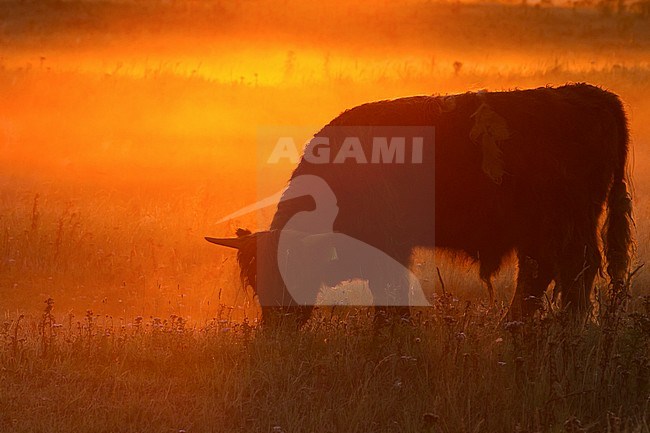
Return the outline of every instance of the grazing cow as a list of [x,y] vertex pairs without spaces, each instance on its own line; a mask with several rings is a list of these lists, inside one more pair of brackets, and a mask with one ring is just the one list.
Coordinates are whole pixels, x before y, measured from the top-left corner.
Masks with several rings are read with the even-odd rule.
[[[599,219],[606,206],[607,214],[602,232],[606,271],[613,285],[622,285],[630,263],[631,235],[631,201],[626,186],[628,135],[626,115],[617,95],[585,83],[516,91],[468,93],[444,97],[418,96],[365,104],[343,112],[313,137],[292,176],[268,231],[252,233],[240,229],[236,238],[205,238],[214,243],[237,249],[242,281],[253,288],[262,305],[262,319],[267,322],[276,311],[297,313],[300,321],[308,319],[314,304],[297,300],[281,274],[278,256],[295,257],[301,267],[308,256],[315,267],[303,267],[309,275],[299,281],[309,286],[307,298],[314,300],[322,284],[332,285],[354,278],[368,279],[373,297],[381,298],[389,286],[403,291],[405,279],[374,278],[368,261],[347,252],[332,236],[340,234],[381,251],[406,267],[414,247],[440,248],[465,253],[480,264],[480,276],[491,288],[490,279],[499,269],[505,257],[514,251],[518,261],[516,288],[509,312],[514,319],[529,316],[539,308],[545,291],[553,280],[562,304],[580,312],[589,308],[593,280],[601,268],[601,250],[598,237]],[[278,250],[283,229],[319,206],[314,193],[296,186],[305,175],[321,178],[335,196],[328,228],[292,226],[284,236],[298,241],[286,250]],[[377,129],[384,138],[389,128],[434,127],[436,132],[406,154],[393,153],[393,163],[382,163],[372,132]],[[333,260],[339,263],[335,269],[330,267]],[[356,134],[356,142],[346,139]]]

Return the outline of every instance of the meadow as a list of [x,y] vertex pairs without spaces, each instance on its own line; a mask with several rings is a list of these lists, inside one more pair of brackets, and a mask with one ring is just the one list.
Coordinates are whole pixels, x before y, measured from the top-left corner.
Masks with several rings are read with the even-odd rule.
[[[638,4],[617,13],[610,3],[550,5],[415,2],[334,4],[257,1],[242,3],[207,1],[89,1],[0,2],[0,415],[0,431],[14,432],[412,432],[650,432],[650,299],[644,266],[650,234],[647,171],[650,161],[650,20]],[[475,267],[426,251],[417,251],[413,265],[434,300],[434,308],[416,312],[413,324],[395,323],[377,331],[372,326],[372,310],[322,308],[301,332],[257,329],[259,309],[251,292],[240,287],[234,254],[207,244],[202,236],[231,236],[238,226],[257,230],[269,223],[273,208],[218,225],[218,219],[284,186],[291,166],[269,176],[260,175],[258,127],[319,127],[343,110],[364,102],[416,94],[439,94],[555,85],[586,81],[619,93],[628,110],[634,150],[630,168],[634,182],[636,257],[625,303],[608,293],[606,280],[598,280],[594,301],[598,314],[579,324],[553,306],[531,323],[500,322],[512,293],[514,265],[507,265],[496,282],[498,305],[490,310]]]

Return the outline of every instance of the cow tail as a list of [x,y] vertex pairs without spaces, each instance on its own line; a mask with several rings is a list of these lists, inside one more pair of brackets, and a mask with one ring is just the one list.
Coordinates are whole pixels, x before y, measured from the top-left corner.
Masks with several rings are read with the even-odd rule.
[[626,174],[629,144],[629,135],[626,116],[621,103],[619,99],[616,124],[618,132],[618,137],[615,152],[612,159],[615,164],[612,181],[607,200],[607,217],[604,225],[603,240],[606,260],[607,264],[606,271],[614,288],[622,288],[625,284],[631,260],[633,247],[632,242],[632,228],[633,224],[631,195],[628,191],[629,180]]

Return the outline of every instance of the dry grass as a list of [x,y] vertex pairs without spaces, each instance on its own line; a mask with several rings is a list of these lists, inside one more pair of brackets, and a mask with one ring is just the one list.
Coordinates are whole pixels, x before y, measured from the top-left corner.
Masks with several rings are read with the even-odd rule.
[[[203,242],[203,235],[231,235],[237,227],[264,228],[273,210],[217,226],[217,219],[284,185],[289,167],[271,177],[259,174],[257,125],[322,125],[344,109],[367,101],[407,95],[537,86],[577,81],[596,83],[620,94],[628,106],[633,136],[638,263],[648,258],[648,223],[650,80],[648,20],[635,13],[605,16],[592,9],[419,3],[406,1],[368,8],[366,2],[324,8],[317,3],[289,4],[284,11],[262,0],[242,6],[212,1],[176,2],[0,2],[3,20],[0,30],[0,307],[0,432],[85,432],[303,432],[649,432],[650,316],[646,274],[641,270],[632,283],[628,308],[613,308],[604,282],[599,280],[596,301],[600,315],[580,325],[554,309],[532,323],[497,325],[512,290],[512,266],[498,280],[499,311],[487,311],[476,268],[422,251],[415,253],[415,269],[428,291],[437,293],[435,309],[419,312],[413,325],[395,324],[375,333],[367,310],[321,310],[301,333],[261,331],[254,326],[258,310],[250,294],[239,289],[233,254]],[[437,267],[445,279],[445,295],[438,284]]]
[[626,313],[618,313],[606,323],[574,324],[560,311],[530,323],[511,322],[497,327],[496,315],[450,296],[438,298],[434,309],[417,315],[414,325],[397,323],[375,332],[364,310],[345,311],[342,316],[325,310],[301,332],[255,330],[246,322],[233,323],[221,316],[202,323],[189,324],[179,316],[121,319],[87,312],[84,317],[54,315],[48,303],[41,318],[7,320],[0,333],[0,379],[2,384],[0,428],[4,431],[28,432],[32,431],[159,432],[164,431],[375,432],[547,432],[648,432],[650,382],[650,298],[639,299]]

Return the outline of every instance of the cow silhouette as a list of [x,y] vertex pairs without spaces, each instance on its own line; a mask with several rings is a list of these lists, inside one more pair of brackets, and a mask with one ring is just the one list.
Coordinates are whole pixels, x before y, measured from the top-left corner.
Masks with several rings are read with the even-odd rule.
[[[237,249],[242,281],[253,288],[262,306],[263,321],[268,321],[276,312],[295,313],[301,322],[309,318],[315,296],[322,284],[332,285],[352,278],[367,279],[366,269],[377,263],[372,260],[347,260],[346,251],[353,246],[336,240],[339,235],[376,249],[406,268],[414,247],[440,248],[463,254],[479,262],[479,274],[488,285],[506,257],[514,251],[518,262],[516,288],[509,312],[514,319],[529,316],[539,309],[546,289],[554,281],[558,302],[577,312],[588,311],[594,280],[605,258],[610,285],[623,286],[631,256],[631,200],[626,187],[626,167],[629,143],[627,121],[621,101],[616,95],[587,83],[516,91],[467,93],[443,97],[418,96],[365,104],[343,112],[314,136],[292,176],[268,230],[256,233],[240,231],[237,238],[208,238],[212,242]],[[386,136],[392,129],[435,127],[435,136],[424,139],[421,163],[373,163],[356,158],[316,163],[305,156],[314,154],[326,139],[331,154],[339,154],[346,145],[346,137],[356,134],[362,153],[373,154],[373,130]],[[321,228],[301,220],[316,208],[317,193],[297,190],[305,175],[320,179],[333,193],[329,199],[337,206],[332,226],[326,217]],[[387,272],[381,277],[368,280],[373,297],[383,302],[395,295],[403,314],[408,305],[405,295],[409,289],[404,272]],[[308,256],[310,263],[320,263],[321,268],[292,274]],[[602,232],[602,250],[599,241],[599,220],[606,207],[607,213]],[[289,266],[286,283],[282,267],[298,256],[296,265]],[[297,299],[292,287],[299,288],[305,299]],[[327,267],[339,260],[339,267]]]

